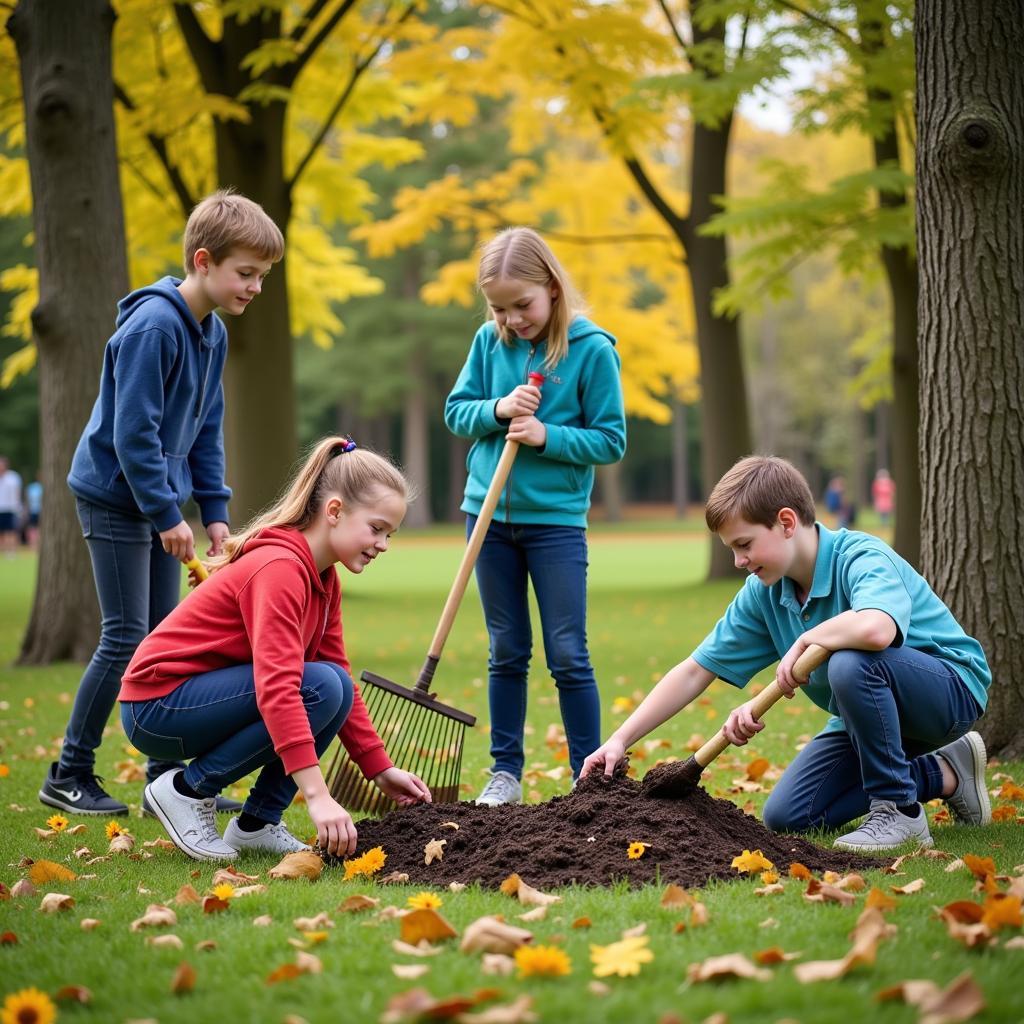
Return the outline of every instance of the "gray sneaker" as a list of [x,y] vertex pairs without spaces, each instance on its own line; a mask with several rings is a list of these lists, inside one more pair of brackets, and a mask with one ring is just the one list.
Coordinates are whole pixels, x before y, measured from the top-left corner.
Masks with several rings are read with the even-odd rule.
[[475,802],[477,804],[491,806],[522,802],[522,787],[520,781],[508,772],[499,770],[491,772],[491,778]]
[[933,841],[929,830],[927,817],[919,805],[917,818],[910,818],[900,812],[894,802],[874,799],[870,803],[870,809],[867,817],[859,828],[835,840],[833,847],[858,852],[882,851],[898,847],[905,843],[914,842],[923,847],[932,847]]
[[166,772],[145,787],[145,795],[150,806],[167,831],[174,844],[194,859],[202,861],[229,861],[236,858],[237,850],[223,841],[217,831],[215,820],[215,798],[193,799],[178,793],[173,784],[174,777],[180,773],[181,769]]
[[957,787],[953,794],[944,798],[953,816],[961,824],[986,825],[991,822],[991,807],[985,781],[985,771],[987,760],[986,749],[982,738],[979,733],[972,731],[936,751],[950,766],[958,779]]
[[235,849],[238,853],[265,852],[282,855],[294,852],[309,851],[311,847],[292,835],[283,823],[269,824],[254,832],[245,832],[239,827],[237,818],[232,818],[225,829],[224,842]]

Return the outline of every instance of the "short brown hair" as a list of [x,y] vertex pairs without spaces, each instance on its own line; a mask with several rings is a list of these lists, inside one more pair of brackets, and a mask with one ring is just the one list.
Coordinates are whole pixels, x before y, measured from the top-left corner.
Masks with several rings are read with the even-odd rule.
[[200,201],[194,208],[189,216],[184,235],[184,263],[186,275],[194,270],[194,256],[199,249],[206,249],[214,263],[220,263],[235,248],[250,249],[262,258],[275,264],[283,257],[284,241],[281,231],[259,204],[229,189],[221,189]]
[[789,461],[773,456],[748,456],[735,463],[718,482],[710,495],[706,506],[705,517],[708,528],[717,534],[728,519],[737,515],[750,523],[773,527],[780,509],[787,507],[793,509],[802,525],[812,526],[816,518],[815,503],[806,479]]

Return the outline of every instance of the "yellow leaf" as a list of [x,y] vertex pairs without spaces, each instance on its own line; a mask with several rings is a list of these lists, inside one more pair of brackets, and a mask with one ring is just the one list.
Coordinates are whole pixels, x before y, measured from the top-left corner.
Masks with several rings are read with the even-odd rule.
[[410,912],[401,919],[401,940],[415,946],[420,940],[438,941],[457,937],[457,932],[445,919],[434,910],[424,909]]
[[76,879],[77,875],[64,866],[49,860],[40,860],[35,862],[28,868],[28,875],[32,882],[39,886],[50,881],[68,881]]
[[286,854],[280,862],[268,872],[270,877],[276,879],[291,879],[304,878],[314,881],[319,878],[323,868],[323,861],[319,855],[310,851],[299,851]]
[[613,975],[624,977],[638,974],[642,964],[653,961],[655,954],[648,948],[649,937],[644,935],[625,938],[606,946],[590,945],[590,957],[594,966],[593,973],[597,978]]
[[743,873],[753,873],[774,868],[774,864],[765,857],[760,850],[751,851],[744,848],[743,853],[733,858],[730,866]]

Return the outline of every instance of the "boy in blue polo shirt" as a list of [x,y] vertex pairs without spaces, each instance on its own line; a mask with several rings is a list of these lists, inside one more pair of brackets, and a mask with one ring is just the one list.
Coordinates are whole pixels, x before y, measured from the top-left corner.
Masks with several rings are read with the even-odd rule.
[[[717,676],[741,688],[759,671],[780,658],[775,678],[788,698],[802,685],[792,676],[793,665],[811,643],[834,652],[804,685],[811,700],[833,714],[826,727],[803,748],[776,785],[764,807],[764,823],[777,832],[840,827],[867,813],[861,826],[836,840],[836,847],[857,851],[886,850],[911,841],[927,847],[933,844],[921,802],[943,797],[957,821],[980,826],[992,820],[984,774],[987,755],[980,734],[969,731],[986,707],[991,676],[981,645],[966,633],[921,575],[880,539],[854,530],[831,531],[815,520],[814,502],[805,479],[790,463],[774,457],[751,456],[738,462],[717,484],[708,501],[705,521],[734,553],[735,563],[750,575],[720,621],[689,658],[668,672],[630,717],[586,761],[582,774],[599,769],[610,775],[628,748],[700,695]],[[722,730],[731,743],[742,746],[764,726],[751,715],[749,702],[732,712]]]

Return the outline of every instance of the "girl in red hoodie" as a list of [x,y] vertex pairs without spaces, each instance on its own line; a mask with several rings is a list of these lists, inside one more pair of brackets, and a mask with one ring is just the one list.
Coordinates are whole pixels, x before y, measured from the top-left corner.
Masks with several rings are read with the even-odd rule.
[[[282,813],[301,789],[321,848],[335,855],[354,852],[357,834],[350,815],[331,797],[318,763],[335,734],[363,774],[400,805],[431,800],[429,790],[420,778],[393,765],[370,721],[344,652],[336,562],[358,574],[385,549],[406,513],[408,485],[392,463],[344,438],[328,438],[318,444],[283,499],[224,544],[224,554],[211,562],[211,575],[142,642],[123,676],[120,694],[122,723],[130,741],[142,752],[162,760],[192,759],[186,768],[165,773],[145,787],[146,800],[178,847],[197,860],[230,860],[242,851],[290,852],[307,848],[281,824]],[[260,769],[240,816],[230,821],[222,839],[215,825],[215,797],[227,786]]]

